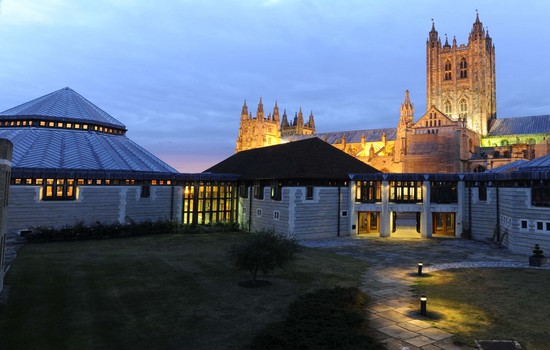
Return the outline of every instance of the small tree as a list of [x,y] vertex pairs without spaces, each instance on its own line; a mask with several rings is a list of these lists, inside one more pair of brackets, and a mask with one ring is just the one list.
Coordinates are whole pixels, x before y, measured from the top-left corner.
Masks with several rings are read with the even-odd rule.
[[285,237],[272,231],[263,230],[250,235],[244,243],[233,245],[228,252],[228,256],[231,262],[239,269],[247,271],[252,274],[252,278],[251,285],[257,285],[257,275],[259,271],[266,274],[278,267],[283,269],[286,264],[294,259],[296,254],[300,249],[300,247],[296,240]]

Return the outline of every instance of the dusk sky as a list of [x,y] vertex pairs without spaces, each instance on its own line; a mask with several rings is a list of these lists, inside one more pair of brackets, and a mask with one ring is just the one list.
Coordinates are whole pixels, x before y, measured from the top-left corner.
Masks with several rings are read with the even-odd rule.
[[275,102],[291,116],[301,107],[306,115],[313,111],[318,132],[395,127],[399,117],[399,108],[407,88],[415,107],[415,121],[425,112],[426,41],[433,19],[440,36],[456,37],[458,44],[466,44],[477,10],[484,26],[488,28],[496,48],[497,118],[550,114],[550,25],[550,5],[549,1],[418,1],[244,0],[240,1],[188,0],[0,0],[0,112],[65,87],[70,87],[126,125],[130,138],[182,172],[200,172],[233,154],[242,104],[245,100],[253,114],[262,96],[266,114],[272,110]]

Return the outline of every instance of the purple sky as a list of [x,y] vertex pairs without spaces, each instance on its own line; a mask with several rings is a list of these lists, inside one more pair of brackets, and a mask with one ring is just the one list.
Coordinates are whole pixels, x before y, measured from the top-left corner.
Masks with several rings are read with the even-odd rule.
[[409,88],[417,120],[425,110],[425,43],[433,18],[440,36],[456,36],[458,44],[466,43],[477,9],[496,46],[497,94],[497,117],[550,114],[550,96],[548,92],[550,52],[548,19],[550,4],[546,1],[461,1],[459,7],[457,1],[335,1],[321,0],[175,1],[102,0],[88,1],[58,0],[0,0],[0,110],[5,110],[64,87],[69,86],[126,125],[129,137],[182,172],[199,172],[233,154],[243,99],[247,100],[249,110],[255,112],[259,97],[263,98],[266,111],[271,111],[275,102],[291,116],[301,107],[307,115],[313,109],[318,132],[388,127],[395,127],[405,90]]

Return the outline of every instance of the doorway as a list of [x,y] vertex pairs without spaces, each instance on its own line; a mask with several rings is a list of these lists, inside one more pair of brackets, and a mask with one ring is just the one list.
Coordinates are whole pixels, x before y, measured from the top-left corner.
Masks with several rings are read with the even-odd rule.
[[380,212],[358,212],[358,234],[379,233],[380,229]]
[[436,234],[446,236],[455,236],[455,213],[445,212],[439,213],[433,213],[432,218],[432,234]]

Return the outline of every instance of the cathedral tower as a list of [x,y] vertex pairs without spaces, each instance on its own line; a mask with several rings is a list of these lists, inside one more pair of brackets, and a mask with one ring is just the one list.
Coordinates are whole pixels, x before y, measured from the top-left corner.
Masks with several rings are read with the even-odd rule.
[[279,129],[280,121],[279,110],[276,102],[273,110],[273,114],[270,113],[266,118],[261,97],[257,108],[256,117],[252,117],[252,113],[249,114],[247,105],[245,100],[242,108],[238,139],[237,137],[235,153],[255,148],[280,144],[281,140],[280,130]]
[[443,46],[433,23],[426,43],[427,73],[427,93],[426,108],[433,106],[444,113],[452,120],[465,119],[467,127],[484,136],[487,135],[490,122],[496,118],[496,91],[495,68],[495,48],[489,35],[488,30],[484,29],[477,13],[476,18],[469,36],[467,45],[461,44],[457,46],[456,37],[450,45],[446,36]]
[[400,115],[400,119],[397,127],[396,134],[396,138],[394,148],[394,162],[398,163],[402,161],[404,156],[406,155],[407,145],[407,131],[413,126],[414,120],[414,105],[410,101],[409,95],[409,91],[406,89],[404,102],[401,104]]

